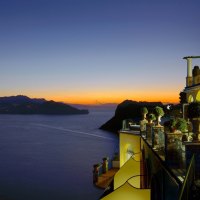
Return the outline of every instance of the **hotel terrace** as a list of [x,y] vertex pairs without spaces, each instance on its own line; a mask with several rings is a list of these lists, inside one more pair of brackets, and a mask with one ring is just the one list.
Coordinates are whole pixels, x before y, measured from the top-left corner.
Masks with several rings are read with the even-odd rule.
[[[151,124],[144,118],[141,122],[140,127],[123,122],[123,128],[119,132],[119,169],[106,189],[100,199],[103,200],[120,200],[124,199],[147,200],[181,200],[200,199],[200,144],[198,137],[194,137],[194,129],[188,128],[183,132],[175,132],[167,131],[164,126]],[[183,58],[187,60],[187,69],[186,86],[181,95],[184,96],[183,109],[183,116],[188,122],[188,107],[191,102],[200,102],[200,70],[198,66],[195,66],[192,71],[192,59],[200,58],[200,56],[191,56]],[[199,123],[198,126],[195,130],[198,136],[199,132]],[[198,123],[200,118],[195,118]]]

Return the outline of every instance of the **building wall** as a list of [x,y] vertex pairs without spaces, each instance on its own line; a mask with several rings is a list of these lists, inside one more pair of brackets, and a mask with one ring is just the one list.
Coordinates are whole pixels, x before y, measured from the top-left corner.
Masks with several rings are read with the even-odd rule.
[[195,88],[189,88],[185,89],[187,101],[189,103],[198,101],[199,103],[200,101],[200,86],[196,86]]
[[200,101],[200,70],[198,66],[195,66],[192,72],[192,76],[190,77],[186,77],[186,87],[184,91],[186,94],[187,102],[189,103],[197,101]]
[[[136,135],[128,133],[122,132],[120,132],[120,164],[120,169],[123,166],[126,161],[130,158],[132,154],[130,153],[139,153],[140,151],[140,135]],[[139,161],[140,159],[140,154],[136,155],[135,154],[135,159]]]

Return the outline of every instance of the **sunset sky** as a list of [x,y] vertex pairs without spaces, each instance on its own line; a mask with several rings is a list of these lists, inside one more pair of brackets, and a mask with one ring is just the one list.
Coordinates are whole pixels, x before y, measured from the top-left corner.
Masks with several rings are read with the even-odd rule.
[[[105,103],[118,103],[126,99],[146,101],[179,102],[179,92],[185,87],[186,67],[186,61],[181,58],[185,56],[200,55],[200,0],[88,0],[0,0],[0,96],[8,96],[22,94],[30,97],[50,99],[70,103],[94,104],[98,102]],[[200,59],[196,59],[193,64],[200,65]]]

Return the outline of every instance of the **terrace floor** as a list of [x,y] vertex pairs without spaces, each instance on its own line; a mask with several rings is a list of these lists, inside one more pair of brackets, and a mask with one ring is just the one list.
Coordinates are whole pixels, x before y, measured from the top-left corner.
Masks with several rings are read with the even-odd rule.
[[98,177],[98,181],[95,185],[100,188],[104,189],[108,187],[108,186],[111,182],[115,174],[116,174],[119,169],[120,168],[112,168],[106,173],[105,173]]

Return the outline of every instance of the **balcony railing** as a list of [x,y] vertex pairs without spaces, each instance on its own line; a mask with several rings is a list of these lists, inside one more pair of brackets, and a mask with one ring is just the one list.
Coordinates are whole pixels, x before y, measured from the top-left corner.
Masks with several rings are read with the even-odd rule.
[[[147,124],[140,130],[140,134],[143,139],[151,146],[154,151],[159,152],[159,154],[162,154],[162,158],[164,158],[164,160],[172,160],[171,164],[173,165],[173,156],[183,157],[185,153],[185,145],[182,141],[182,138],[183,134],[181,133],[166,133],[163,126],[155,126],[152,124]],[[134,124],[132,120],[128,119],[129,120],[123,120],[123,124],[122,131],[126,132],[129,131],[133,133],[138,131],[139,129],[139,125]]]

